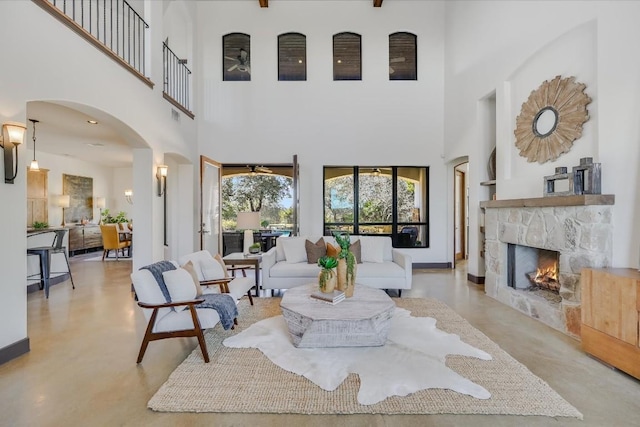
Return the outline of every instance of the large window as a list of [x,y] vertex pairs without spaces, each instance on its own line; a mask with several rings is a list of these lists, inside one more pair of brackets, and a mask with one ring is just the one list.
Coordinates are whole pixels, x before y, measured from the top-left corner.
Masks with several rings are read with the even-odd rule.
[[361,80],[361,35],[354,33],[344,32],[333,35],[333,71],[334,81],[343,80]]
[[299,33],[286,33],[278,36],[278,81],[306,81],[306,36]]
[[429,247],[428,208],[428,167],[324,167],[324,233],[329,236],[334,231],[347,231],[352,234],[369,235],[388,235],[392,237],[394,247]]

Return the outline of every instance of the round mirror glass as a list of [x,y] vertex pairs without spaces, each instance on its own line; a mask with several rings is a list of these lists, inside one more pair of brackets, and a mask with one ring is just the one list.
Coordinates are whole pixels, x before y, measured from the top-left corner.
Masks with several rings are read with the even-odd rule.
[[533,130],[535,135],[539,137],[545,137],[551,134],[555,130],[557,126],[558,116],[557,112],[551,107],[545,107],[538,112],[533,121]]

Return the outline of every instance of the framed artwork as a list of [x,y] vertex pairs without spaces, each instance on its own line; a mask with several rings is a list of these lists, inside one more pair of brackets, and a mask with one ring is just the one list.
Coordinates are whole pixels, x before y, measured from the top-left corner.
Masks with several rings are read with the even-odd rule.
[[361,35],[349,32],[344,32],[333,35],[333,80],[362,80],[361,75]]
[[306,36],[299,33],[286,33],[278,36],[278,81],[306,81]]
[[83,218],[90,220],[93,218],[93,178],[63,174],[63,194],[70,196],[69,208],[64,208],[64,219],[65,223],[80,223]]
[[411,33],[405,32],[397,32],[389,35],[389,80],[417,80],[417,36]]
[[250,35],[242,33],[231,33],[223,36],[223,81],[251,81],[250,55]]

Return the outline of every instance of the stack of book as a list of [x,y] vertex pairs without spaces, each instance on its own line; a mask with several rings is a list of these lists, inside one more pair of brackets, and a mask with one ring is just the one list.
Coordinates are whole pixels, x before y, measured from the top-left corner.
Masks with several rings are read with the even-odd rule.
[[312,299],[313,298],[325,302],[335,305],[345,299],[345,295],[343,291],[334,290],[332,293],[314,292],[310,295]]

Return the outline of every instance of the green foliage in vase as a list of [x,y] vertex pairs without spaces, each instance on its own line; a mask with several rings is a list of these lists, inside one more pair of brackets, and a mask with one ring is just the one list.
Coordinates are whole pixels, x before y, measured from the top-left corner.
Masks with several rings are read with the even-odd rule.
[[129,222],[129,221],[126,216],[126,212],[122,211],[118,212],[116,216],[112,216],[109,209],[104,209],[102,212],[102,222],[106,224],[115,223],[122,223]]
[[323,256],[318,259],[318,260],[317,264],[324,269],[329,269],[329,270],[337,267],[338,263],[338,261],[333,257],[327,256]]
[[319,276],[319,287],[323,292],[326,288],[326,285],[329,280],[333,278],[336,273],[334,269],[338,266],[338,261],[333,257],[327,256],[323,256],[319,258],[317,263],[322,269]]
[[345,232],[333,232],[337,244],[340,246],[341,250],[339,254],[338,253],[338,258],[345,259],[347,266],[347,283],[355,280],[355,266],[356,262],[354,254],[350,250],[350,237],[349,233]]
[[32,225],[33,228],[36,229],[44,229],[49,227],[49,223],[45,222],[34,221]]

